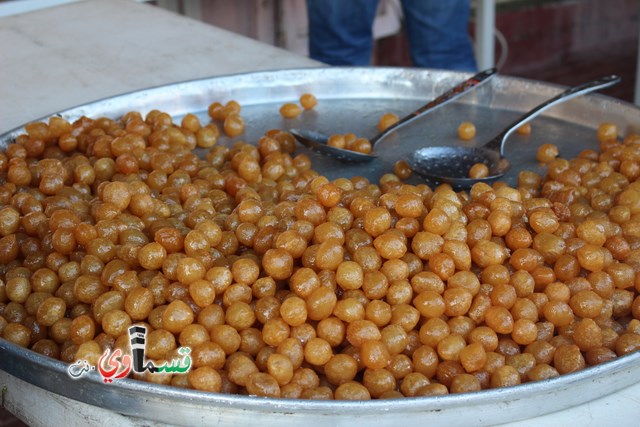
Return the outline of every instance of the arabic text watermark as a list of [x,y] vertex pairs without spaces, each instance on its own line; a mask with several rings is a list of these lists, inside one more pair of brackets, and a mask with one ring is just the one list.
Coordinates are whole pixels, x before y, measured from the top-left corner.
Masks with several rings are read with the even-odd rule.
[[67,370],[69,376],[75,380],[89,372],[97,370],[102,377],[104,383],[109,383],[119,379],[126,378],[130,372],[141,373],[148,371],[152,373],[162,373],[183,374],[189,372],[191,366],[190,347],[181,347],[177,350],[180,357],[157,365],[151,361],[147,361],[145,357],[145,348],[147,327],[135,325],[128,329],[131,346],[131,354],[126,354],[120,349],[105,350],[98,362],[98,366],[94,366],[85,360],[79,360],[69,366]]

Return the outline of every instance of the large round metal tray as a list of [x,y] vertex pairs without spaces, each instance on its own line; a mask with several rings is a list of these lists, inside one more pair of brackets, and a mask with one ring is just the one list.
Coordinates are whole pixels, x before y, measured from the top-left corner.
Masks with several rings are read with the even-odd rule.
[[[432,425],[490,425],[529,418],[569,408],[623,389],[640,381],[640,352],[554,379],[507,388],[438,397],[357,402],[289,400],[207,393],[151,384],[127,379],[105,385],[95,371],[76,381],[67,376],[67,365],[0,340],[0,369],[45,390],[92,405],[157,422],[184,425],[212,424],[229,426],[298,425],[305,422],[315,425],[396,425],[400,423],[428,423]],[[211,102],[235,99],[241,103],[248,131],[239,138],[253,143],[265,131],[272,128],[306,127],[333,132],[351,131],[363,136],[373,136],[378,117],[384,112],[407,113],[467,77],[466,73],[400,68],[318,68],[251,73],[185,82],[122,95],[62,111],[58,114],[70,120],[86,115],[91,117],[106,116],[116,118],[129,111],[163,110],[177,117],[192,111],[206,118],[206,108]],[[396,160],[406,158],[411,151],[422,146],[462,144],[456,135],[460,121],[473,121],[478,128],[477,136],[471,144],[487,141],[522,112],[559,92],[562,88],[550,84],[499,76],[482,88],[406,127],[377,147],[380,158],[369,164],[340,164],[300,148],[312,158],[314,168],[331,178],[361,175],[376,180],[391,169]],[[521,169],[543,171],[535,160],[537,145],[546,142],[557,144],[563,157],[571,157],[587,148],[598,148],[594,130],[601,121],[615,122],[623,134],[640,131],[640,110],[633,105],[599,95],[589,95],[556,107],[534,122],[531,136],[513,136],[508,143],[507,155],[515,167],[504,179],[514,185]],[[304,92],[314,93],[319,100],[318,107],[293,120],[282,119],[277,111],[281,103],[295,101]],[[0,148],[5,147],[21,131],[22,127],[0,136]]]

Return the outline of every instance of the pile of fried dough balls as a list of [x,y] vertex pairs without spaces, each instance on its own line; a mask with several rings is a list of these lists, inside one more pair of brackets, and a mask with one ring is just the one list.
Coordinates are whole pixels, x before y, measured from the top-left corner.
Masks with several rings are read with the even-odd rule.
[[[640,135],[629,135],[620,141],[614,124],[601,124],[597,132],[600,151],[586,150],[572,160],[547,155],[547,176],[520,171],[517,186],[476,184],[468,191],[456,193],[451,187],[404,183],[411,173],[402,162],[376,184],[362,177],[329,180],[313,170],[308,155],[295,153],[294,137],[285,131],[269,130],[254,145],[240,142],[224,147],[218,139],[242,135],[246,126],[238,102],[211,103],[206,121],[188,113],[178,124],[166,112],[128,113],[118,119],[83,117],[71,123],[59,117],[30,124],[0,155],[0,336],[15,344],[66,362],[85,360],[95,366],[106,350],[129,350],[128,328],[135,324],[147,326],[145,357],[159,364],[180,357],[178,347],[190,347],[191,367],[187,374],[149,373],[130,375],[145,381],[214,392],[288,398],[357,400],[440,395],[509,386],[555,377],[614,359],[640,349]],[[282,112],[294,117],[303,110],[294,103]],[[302,108],[314,108],[316,100],[306,96]]]

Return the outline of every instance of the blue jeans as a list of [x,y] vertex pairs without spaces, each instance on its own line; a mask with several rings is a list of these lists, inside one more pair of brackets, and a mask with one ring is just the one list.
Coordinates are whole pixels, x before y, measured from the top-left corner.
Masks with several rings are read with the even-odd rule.
[[[472,47],[468,32],[468,22],[470,10],[470,0],[402,0],[404,23],[408,39],[413,66],[454,70],[475,71],[476,65]],[[369,65],[373,45],[372,26],[376,11],[378,0],[307,0],[309,27],[309,49],[311,58],[333,65]]]

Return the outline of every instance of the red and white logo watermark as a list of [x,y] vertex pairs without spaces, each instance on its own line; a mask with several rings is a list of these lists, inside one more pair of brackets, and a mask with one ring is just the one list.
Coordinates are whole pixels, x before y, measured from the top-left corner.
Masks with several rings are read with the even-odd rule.
[[124,354],[121,349],[106,350],[100,358],[96,367],[84,360],[79,360],[69,366],[67,370],[69,376],[73,379],[78,379],[89,372],[97,370],[102,377],[104,383],[109,383],[119,379],[125,378],[132,372],[141,374],[147,371],[151,373],[161,373],[184,374],[190,371],[191,366],[190,347],[181,347],[177,350],[181,357],[157,365],[151,361],[145,359],[145,348],[147,327],[137,325],[129,328],[128,332],[130,337],[131,349],[131,354]]

